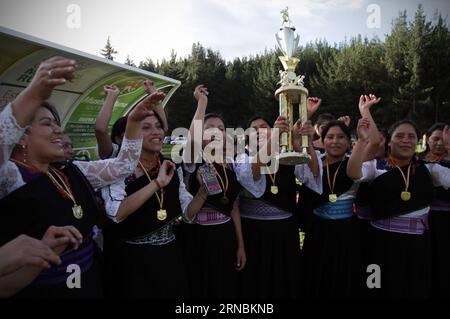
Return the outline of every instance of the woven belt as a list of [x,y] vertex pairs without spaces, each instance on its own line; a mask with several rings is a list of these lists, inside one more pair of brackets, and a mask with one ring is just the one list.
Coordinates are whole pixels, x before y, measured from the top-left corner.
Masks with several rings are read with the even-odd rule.
[[429,229],[428,222],[428,213],[420,217],[393,217],[381,220],[373,221],[370,223],[375,227],[387,231],[401,233],[420,235],[425,233],[425,231]]
[[333,220],[344,219],[349,218],[353,216],[353,205],[354,199],[348,199],[346,200],[339,200],[333,203],[332,202],[328,202],[319,207],[315,208],[313,211],[313,213],[323,219]]

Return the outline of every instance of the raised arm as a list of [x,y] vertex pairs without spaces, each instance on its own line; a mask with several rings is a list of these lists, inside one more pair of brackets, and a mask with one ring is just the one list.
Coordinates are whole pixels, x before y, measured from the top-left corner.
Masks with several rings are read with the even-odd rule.
[[310,119],[317,111],[320,106],[322,101],[320,98],[314,97],[308,97],[307,100],[307,118]]
[[105,85],[104,90],[106,97],[104,103],[96,119],[95,126],[95,134],[97,142],[98,148],[98,153],[100,158],[104,158],[111,154],[112,150],[112,143],[115,141],[112,141],[108,133],[108,125],[111,118],[112,113],[114,105],[120,93],[120,91],[116,86],[112,85]]
[[[163,129],[166,133],[168,130],[168,123],[166,114],[162,105],[161,101],[155,105],[153,109],[154,112],[161,118],[163,126]],[[148,95],[158,91],[157,90],[153,81],[149,80],[147,80],[143,82],[144,89]]]
[[155,92],[148,96],[135,107],[130,113],[127,118],[127,124],[124,139],[119,153],[116,158],[90,162],[77,161],[73,163],[77,165],[87,178],[94,188],[99,188],[104,187],[119,180],[124,179],[135,171],[140,154],[142,145],[142,141],[140,124],[143,119],[153,114],[153,106],[164,98],[165,94],[159,92]]
[[[9,159],[15,145],[20,139],[25,131],[26,127],[30,124],[42,102],[50,97],[54,88],[65,83],[74,77],[75,61],[60,57],[53,57],[41,63],[36,72],[30,84],[1,112],[0,119],[0,169]],[[1,174],[2,178],[5,175]]]
[[370,128],[370,120],[366,118],[361,118],[358,122],[357,130],[358,138],[356,145],[354,147],[351,155],[347,165],[347,173],[348,177],[354,180],[358,180],[362,178],[363,174],[362,171],[362,165],[364,161],[367,156],[366,153],[369,140]]
[[[183,161],[186,163],[193,163],[198,155],[193,153],[196,147],[194,147],[195,143],[202,145],[203,133],[203,129],[204,119],[208,102],[208,92],[207,88],[203,85],[197,85],[194,91],[194,96],[197,101],[197,108],[191,123],[184,153],[183,154]],[[197,123],[201,123],[201,131],[199,132],[195,130]],[[200,133],[200,136],[196,136],[195,133]]]
[[378,144],[378,130],[376,125],[373,119],[370,109],[372,106],[378,104],[381,100],[381,98],[377,98],[375,95],[371,94],[367,95],[361,95],[359,100],[359,104],[358,105],[360,113],[362,117],[368,119],[370,123],[369,130],[369,142],[372,144]]
[[61,57],[53,57],[41,63],[36,72],[31,82],[15,99],[12,104],[12,112],[19,126],[24,127],[30,123],[39,107],[42,102],[50,98],[53,90],[56,86],[65,84],[67,80],[73,79],[75,75],[74,70],[75,70],[76,62],[72,60]]

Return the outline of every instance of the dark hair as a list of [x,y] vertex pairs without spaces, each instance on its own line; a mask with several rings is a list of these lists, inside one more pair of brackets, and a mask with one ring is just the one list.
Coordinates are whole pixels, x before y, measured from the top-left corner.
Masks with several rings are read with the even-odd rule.
[[406,124],[410,125],[414,128],[417,138],[419,138],[420,134],[419,130],[417,126],[413,121],[408,119],[404,119],[397,122],[392,125],[391,126],[388,131],[388,142],[390,142],[392,135],[397,128],[401,125]]
[[321,138],[321,139],[323,143],[324,139],[328,132],[331,127],[333,127],[338,126],[344,133],[347,137],[350,142],[351,140],[351,134],[350,130],[344,122],[339,120],[332,120],[323,128]]
[[319,126],[326,122],[335,121],[336,119],[336,118],[333,114],[329,113],[323,113],[318,116],[314,124],[315,125]]
[[57,110],[50,102],[46,101],[45,101],[41,103],[40,107],[47,108],[45,109],[49,110],[54,117],[57,124],[61,127],[61,122],[59,114]]
[[384,152],[385,158],[388,154],[389,150],[389,145],[388,147],[389,141],[388,143],[389,135],[388,130],[385,128],[379,128],[378,131],[382,134],[385,139],[384,146]]
[[273,127],[273,123],[272,123],[265,118],[261,116],[253,116],[247,123],[246,127],[249,128],[250,128],[251,123],[254,121],[258,120],[262,120],[267,123],[270,127]]
[[115,142],[115,138],[118,137],[123,137],[126,128],[127,118],[126,116],[122,117],[121,117],[118,119],[116,121],[113,125],[111,131],[111,139],[114,144]]
[[[434,124],[427,130],[426,135],[426,137],[427,139],[432,135],[434,131],[441,130],[442,132],[447,124],[440,122],[439,122]],[[427,141],[425,141],[426,143],[425,142],[426,147],[423,153],[423,154],[427,154],[430,150],[429,146]]]
[[447,126],[447,124],[440,122],[434,124],[427,130],[426,135],[428,137],[430,137],[434,131],[439,130],[444,130],[445,126]]
[[225,126],[225,121],[221,114],[215,113],[210,113],[206,114],[204,118],[204,122],[205,122],[209,119],[213,118],[217,118],[221,120],[224,124]]

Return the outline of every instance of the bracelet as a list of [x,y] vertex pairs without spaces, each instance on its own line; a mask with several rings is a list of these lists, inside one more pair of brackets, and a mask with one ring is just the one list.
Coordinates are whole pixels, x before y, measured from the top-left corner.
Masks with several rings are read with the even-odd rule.
[[154,179],[155,184],[156,184],[160,191],[162,188],[160,184],[157,180],[158,179]]

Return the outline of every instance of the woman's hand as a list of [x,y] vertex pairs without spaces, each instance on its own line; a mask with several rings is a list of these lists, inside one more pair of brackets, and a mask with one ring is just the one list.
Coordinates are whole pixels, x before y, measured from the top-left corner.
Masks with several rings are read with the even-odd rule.
[[120,93],[120,91],[118,87],[114,85],[105,85],[103,89],[105,94],[113,98],[117,98]]
[[59,257],[47,244],[40,240],[25,235],[21,235],[0,247],[0,277],[14,272],[25,266],[35,266],[43,269],[50,268],[50,264],[60,265],[61,261]]
[[244,247],[239,246],[237,250],[236,257],[235,269],[238,271],[240,271],[245,268],[246,262],[246,255]]
[[195,98],[198,102],[202,102],[206,104],[207,104],[208,100],[208,97],[207,97],[209,93],[207,88],[202,84],[197,86],[196,86],[193,94]]
[[290,125],[286,117],[282,116],[279,116],[275,122],[273,127],[279,129],[279,133],[287,133],[290,129]]
[[158,176],[156,180],[158,181],[159,185],[163,188],[167,186],[170,182],[176,170],[176,167],[174,163],[168,160],[165,160],[162,164],[159,170]]
[[140,123],[143,119],[154,114],[153,111],[154,106],[158,103],[164,99],[165,95],[164,93],[157,91],[156,91],[149,95],[142,101],[132,110],[128,116],[128,121],[138,122]]
[[315,97],[308,97],[307,100],[307,118],[310,118],[318,109],[321,104],[322,99]]
[[307,121],[302,125],[300,118],[295,124],[294,127],[294,136],[297,137],[304,136],[308,136],[312,142],[315,132],[314,128],[309,120]]
[[370,110],[370,107],[374,105],[379,103],[381,100],[381,98],[377,98],[375,95],[371,94],[368,95],[370,96],[365,95],[361,95],[360,97],[359,104],[358,106],[361,114],[363,115],[366,111]]
[[67,80],[72,80],[75,76],[76,61],[61,57],[53,57],[42,62],[39,66],[31,82],[25,90],[24,90],[29,96],[38,101],[46,101],[51,95],[54,87],[65,84]]
[[65,251],[70,244],[76,250],[82,242],[82,236],[80,232],[76,228],[72,226],[64,226],[62,227],[50,226],[47,230],[42,239],[42,241],[50,247],[58,255]]
[[157,90],[155,86],[153,81],[149,80],[145,80],[143,83],[143,85],[144,89],[147,94],[151,94],[157,91]]

